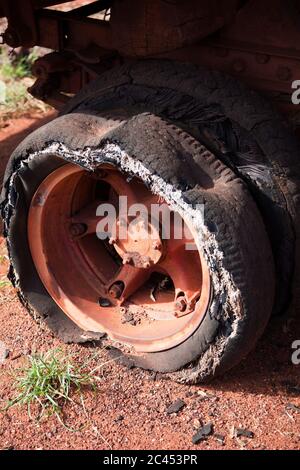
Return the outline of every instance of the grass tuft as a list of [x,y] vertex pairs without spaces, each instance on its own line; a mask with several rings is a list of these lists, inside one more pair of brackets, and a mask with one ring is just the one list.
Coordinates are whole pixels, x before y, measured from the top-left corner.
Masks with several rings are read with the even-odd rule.
[[49,108],[42,102],[33,98],[28,92],[27,90],[34,82],[34,78],[32,77],[31,68],[33,63],[37,57],[34,51],[27,55],[13,58],[6,47],[2,47],[0,50],[0,121],[6,121],[14,117],[18,117],[32,111],[37,111],[44,112]]
[[86,363],[80,366],[73,363],[69,355],[65,355],[60,349],[55,349],[43,354],[39,354],[28,356],[28,363],[25,367],[17,369],[17,373],[13,387],[16,390],[17,394],[13,399],[8,401],[5,410],[16,405],[27,405],[30,418],[32,418],[31,409],[31,405],[39,405],[40,411],[38,418],[40,419],[46,412],[48,416],[55,414],[63,425],[61,418],[63,407],[67,402],[74,402],[70,395],[76,392],[80,392],[87,387],[95,389],[95,379],[92,371],[86,371]]
[[37,56],[34,51],[31,52],[27,55],[22,56],[18,57],[14,60],[11,59],[9,53],[2,48],[0,57],[1,59],[1,74],[5,80],[10,80],[21,79],[25,77],[29,77],[32,76],[31,69],[33,64],[37,58]]

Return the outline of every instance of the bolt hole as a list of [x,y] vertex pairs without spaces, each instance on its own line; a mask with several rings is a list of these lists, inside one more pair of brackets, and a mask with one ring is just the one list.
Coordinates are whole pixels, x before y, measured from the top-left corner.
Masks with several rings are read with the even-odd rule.
[[185,293],[182,291],[181,291],[177,294],[176,299],[179,299],[181,297],[185,297]]

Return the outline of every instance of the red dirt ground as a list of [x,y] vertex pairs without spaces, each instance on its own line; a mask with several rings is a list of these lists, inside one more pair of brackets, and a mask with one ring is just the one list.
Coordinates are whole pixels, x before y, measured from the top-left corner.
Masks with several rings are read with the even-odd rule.
[[[74,403],[64,407],[65,424],[75,429],[85,425],[81,431],[71,432],[61,425],[54,416],[39,422],[30,419],[25,408],[14,407],[5,412],[0,412],[0,449],[203,449],[300,449],[300,366],[291,364],[292,342],[300,337],[300,314],[289,319],[283,318],[273,320],[256,348],[242,364],[222,378],[206,386],[183,386],[158,378],[153,374],[137,370],[128,370],[116,362],[110,362],[99,369],[99,379],[97,391],[84,391],[85,411]],[[0,407],[13,396],[11,371],[15,371],[26,359],[26,355],[35,351],[46,351],[59,346],[71,354],[76,362],[81,362],[94,355],[96,351],[92,346],[63,345],[46,330],[36,324],[19,302],[12,288],[4,282],[7,265],[4,239],[0,239],[0,339],[10,351],[8,357],[0,367]],[[16,145],[33,129],[49,119],[49,115],[43,118],[32,116],[12,121],[0,131],[1,164],[0,169],[1,174],[7,158]],[[192,437],[200,426],[212,422],[214,433],[198,445],[192,445]],[[167,407],[179,397],[187,404],[177,415],[166,414]],[[253,438],[236,438],[233,431],[238,428],[245,428],[255,434]],[[92,361],[91,367],[105,363],[108,359],[106,351],[99,350],[99,356]],[[216,438],[217,433],[224,436],[223,447]]]

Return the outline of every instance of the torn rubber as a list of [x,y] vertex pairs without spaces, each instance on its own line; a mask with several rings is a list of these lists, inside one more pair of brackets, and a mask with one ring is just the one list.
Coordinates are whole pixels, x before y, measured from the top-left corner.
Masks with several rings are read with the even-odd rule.
[[[23,172],[35,161],[51,161],[52,158],[77,164],[89,172],[95,172],[100,165],[107,163],[115,165],[126,175],[140,177],[153,193],[163,197],[172,208],[187,219],[196,230],[203,247],[203,253],[210,271],[213,295],[206,317],[200,327],[206,329],[201,344],[197,344],[198,339],[196,331],[189,340],[194,348],[199,349],[198,354],[191,353],[191,360],[182,365],[188,366],[177,372],[180,356],[180,349],[174,348],[173,352],[154,353],[129,356],[135,365],[168,373],[173,371],[171,377],[184,383],[202,381],[224,371],[240,360],[249,350],[266,325],[270,313],[274,286],[272,282],[273,270],[271,254],[261,220],[256,221],[255,205],[251,201],[243,184],[225,167],[219,164],[206,149],[185,133],[157,118],[146,114],[133,118],[101,137],[100,141],[95,148],[85,146],[81,149],[75,149],[62,142],[46,142],[34,153],[29,146],[27,155],[22,157],[16,151],[14,169],[7,177],[1,207],[12,265],[11,270],[11,278],[20,295],[25,306],[35,315],[40,315],[32,306],[22,288],[22,284],[11,248],[10,231],[19,200],[17,190]],[[242,198],[246,198],[243,203],[259,227],[267,259],[267,266],[262,265],[260,275],[269,278],[269,297],[259,294],[258,315],[248,332],[250,297],[246,299],[245,294],[238,285],[224,263],[228,256],[222,251],[210,217],[206,221],[201,212],[195,210],[195,202],[205,194],[206,202],[211,196],[209,191],[204,190],[199,183],[182,184],[179,179],[175,185],[159,174],[159,162],[155,172],[151,167],[148,156],[150,151],[159,152],[156,136],[157,129],[172,142],[173,138],[178,138],[183,152],[189,152],[200,166],[200,157],[208,162],[216,175],[216,185],[226,189],[226,197],[229,203],[234,196],[238,200],[238,194],[230,193],[230,184],[236,187]],[[87,341],[99,338],[99,333],[83,332],[65,317],[63,326],[59,316],[52,316],[48,314],[44,320],[66,341]],[[131,151],[137,139],[141,141],[138,156],[133,156]],[[241,338],[244,345],[239,354],[233,349],[236,342],[240,348]],[[237,268],[236,278],[239,279],[241,269]],[[141,135],[141,128],[148,138]],[[233,253],[233,248],[229,246],[228,251]],[[166,167],[162,172],[166,172],[168,168],[168,161]],[[112,346],[117,345],[106,339]],[[168,158],[174,158],[172,152]],[[240,247],[236,246],[235,250],[239,251]],[[153,135],[149,132],[153,127]]]

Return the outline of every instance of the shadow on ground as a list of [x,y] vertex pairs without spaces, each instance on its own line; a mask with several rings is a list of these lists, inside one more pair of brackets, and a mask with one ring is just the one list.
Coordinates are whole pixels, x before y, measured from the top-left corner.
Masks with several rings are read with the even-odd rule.
[[7,163],[11,154],[21,141],[37,128],[47,123],[54,118],[56,114],[53,110],[45,114],[35,113],[26,115],[18,119],[10,120],[0,123],[0,183],[2,187],[3,177]]

